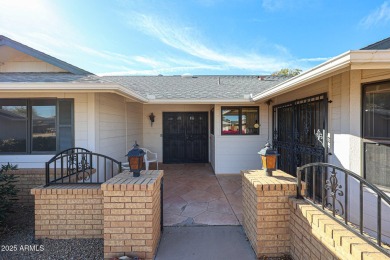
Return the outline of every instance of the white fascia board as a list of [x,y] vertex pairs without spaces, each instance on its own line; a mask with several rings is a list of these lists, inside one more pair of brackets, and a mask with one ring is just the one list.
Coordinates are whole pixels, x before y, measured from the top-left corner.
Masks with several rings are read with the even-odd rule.
[[350,56],[351,52],[349,51],[338,56],[325,62],[290,79],[277,85],[274,87],[266,91],[256,95],[253,98],[254,101],[257,101],[272,97],[285,91],[290,89],[295,88],[308,82],[325,74],[331,73],[337,70],[341,69],[350,65]]
[[89,92],[113,92],[130,98],[143,103],[147,103],[148,99],[144,98],[133,91],[120,85],[108,83],[104,84],[99,84],[89,83],[85,84],[73,83],[67,83],[47,82],[43,83],[29,82],[0,82],[0,91],[27,92],[33,92],[42,91],[51,92],[66,91]]
[[389,69],[390,67],[390,51],[388,50],[375,50],[377,51],[361,50],[363,51],[353,52],[351,58],[351,70],[366,69]]
[[358,50],[356,51],[348,51],[321,64],[303,73],[277,85],[271,89],[256,95],[253,98],[254,101],[264,100],[283,93],[290,90],[304,86],[304,85],[331,74],[344,68],[357,69],[377,69],[381,68],[383,69],[390,68],[390,50]]
[[148,104],[221,104],[230,103],[234,104],[241,103],[251,103],[252,101],[248,99],[157,99],[153,100],[149,100]]

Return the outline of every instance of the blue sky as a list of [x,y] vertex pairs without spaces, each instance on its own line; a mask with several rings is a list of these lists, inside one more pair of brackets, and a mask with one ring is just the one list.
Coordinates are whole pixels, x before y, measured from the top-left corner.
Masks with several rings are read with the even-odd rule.
[[127,1],[123,0],[0,0],[0,33],[15,40],[99,75],[180,75],[186,73],[197,75],[231,75],[236,74],[251,75],[268,74],[283,68],[298,68],[306,70],[348,50],[355,50],[390,36],[390,1],[368,0],[363,1],[335,0],[188,0],[184,1],[144,0]]

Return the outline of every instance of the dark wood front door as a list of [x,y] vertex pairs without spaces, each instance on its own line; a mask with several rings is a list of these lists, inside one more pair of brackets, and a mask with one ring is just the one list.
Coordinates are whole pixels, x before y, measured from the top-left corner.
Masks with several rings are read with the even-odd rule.
[[163,163],[208,163],[208,112],[163,112]]

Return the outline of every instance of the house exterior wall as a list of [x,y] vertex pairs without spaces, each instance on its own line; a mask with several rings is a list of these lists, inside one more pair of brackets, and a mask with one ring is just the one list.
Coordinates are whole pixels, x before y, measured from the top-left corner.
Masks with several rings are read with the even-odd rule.
[[0,73],[13,72],[67,72],[67,71],[35,58],[29,55],[23,53],[7,46],[0,46]]
[[[272,99],[273,101],[272,106],[326,92],[329,98],[332,102],[328,104],[328,136],[330,140],[328,147],[330,154],[328,157],[328,162],[348,169],[360,175],[363,174],[363,166],[362,159],[363,157],[361,132],[362,120],[361,112],[362,110],[362,84],[390,79],[390,70],[353,70],[351,71],[345,71],[331,76],[293,91],[278,96]],[[268,114],[272,119],[272,109]],[[272,131],[272,125],[270,125],[270,131]]]
[[130,103],[126,103],[126,116],[127,120],[126,122],[127,128],[127,132],[126,151],[130,150],[136,141],[139,143],[143,142],[143,105],[139,103],[132,102]]
[[[328,104],[328,136],[330,140],[328,143],[328,152],[332,154],[328,156],[328,163],[340,166],[349,170],[363,177],[363,163],[362,134],[361,130],[362,122],[362,84],[390,79],[390,70],[352,70],[333,75],[327,78],[282,95],[273,98],[273,105],[279,104],[326,92],[329,98],[332,102]],[[376,197],[368,190],[364,188],[364,207],[370,207],[371,211],[366,211],[364,216],[366,231],[370,233],[370,230],[376,230]],[[358,185],[350,186],[348,195],[351,200],[349,206],[349,217],[352,222],[358,223],[359,219],[359,200],[356,194],[360,194]],[[382,218],[382,234],[384,241],[390,241],[390,222],[386,218]],[[390,212],[390,205],[382,205],[382,216],[387,216]],[[340,183],[344,188],[344,183],[340,179]],[[269,115],[272,116],[272,110]]]
[[[215,161],[214,170],[216,174],[236,174],[245,169],[261,169],[261,162],[258,153],[262,147],[263,148],[267,141],[267,105],[260,105],[259,111],[260,121],[260,135],[239,135],[235,136],[229,135],[221,135],[221,106],[233,106],[231,105],[225,105],[215,105],[215,133],[214,137],[215,153]],[[248,106],[248,104],[241,104],[244,106]],[[236,107],[241,105],[232,105]]]
[[[163,136],[162,138],[163,130],[163,121],[162,123],[163,116],[163,112],[209,112],[210,105],[153,105],[145,104],[143,110],[143,139],[141,143],[140,141],[140,146],[148,149],[158,154],[158,158],[159,162],[162,162],[163,156]],[[155,116],[155,121],[152,127],[149,118],[149,116],[152,112]]]
[[115,94],[107,93],[97,93],[95,103],[96,101],[96,143],[97,145],[96,150],[97,152],[121,161],[125,161],[126,147],[126,105],[125,98]]
[[[74,98],[74,116],[75,146],[80,147],[84,147],[88,149],[93,145],[89,139],[89,132],[94,131],[92,126],[88,124],[88,93],[52,93],[46,92],[44,93],[2,93],[1,98]],[[43,155],[31,154],[7,155],[0,155],[0,165],[5,164],[9,162],[13,164],[17,164],[19,168],[45,168],[45,162],[54,156],[54,152],[53,154],[47,154]]]

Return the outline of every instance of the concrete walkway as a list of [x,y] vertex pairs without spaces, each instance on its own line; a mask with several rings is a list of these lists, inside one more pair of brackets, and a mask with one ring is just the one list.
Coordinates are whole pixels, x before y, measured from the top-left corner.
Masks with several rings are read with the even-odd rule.
[[164,170],[164,226],[176,226],[227,225],[238,225],[242,224],[243,213],[242,210],[242,200],[241,177],[239,174],[219,175],[214,174],[210,164],[171,164],[173,165],[162,164],[159,168]]
[[160,243],[155,260],[228,260],[232,259],[248,260],[252,260],[256,259],[255,254],[246,238],[245,234],[241,226],[205,226],[201,227],[164,227],[164,231]]

